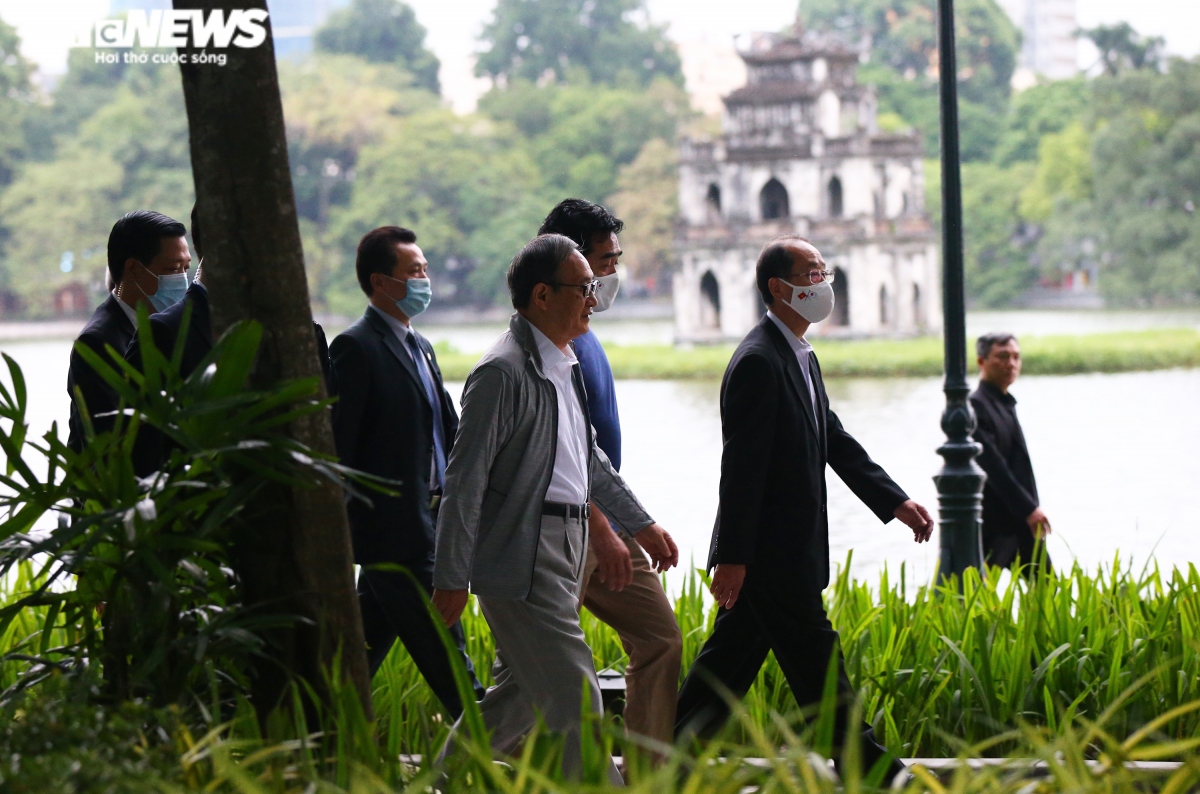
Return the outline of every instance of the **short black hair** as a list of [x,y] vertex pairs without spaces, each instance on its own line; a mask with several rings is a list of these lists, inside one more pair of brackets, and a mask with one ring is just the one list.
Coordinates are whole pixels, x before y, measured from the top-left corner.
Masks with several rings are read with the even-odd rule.
[[358,281],[363,292],[370,297],[373,293],[370,278],[373,273],[380,273],[390,276],[398,261],[395,245],[416,243],[417,235],[411,230],[396,226],[383,226],[368,232],[361,240],[357,248],[356,263],[356,272]]
[[115,285],[119,284],[123,278],[126,260],[133,258],[146,266],[160,253],[162,239],[168,237],[177,238],[186,236],[187,230],[183,224],[158,212],[139,210],[124,215],[113,226],[107,243],[107,255],[108,269]]
[[624,223],[604,207],[586,200],[570,198],[562,201],[551,210],[542,223],[538,231],[539,235],[557,234],[568,237],[576,243],[581,253],[586,256],[597,239],[612,234],[620,234],[624,228]]
[[544,234],[537,237],[524,246],[511,261],[507,275],[507,281],[513,306],[517,309],[525,308],[529,303],[534,287],[540,283],[553,283],[561,265],[571,254],[580,250],[577,243],[564,235],[556,234]]
[[978,358],[986,358],[991,352],[993,347],[997,345],[1004,345],[1011,341],[1017,340],[1014,334],[1006,332],[990,332],[979,337],[976,342],[976,350]]
[[768,285],[771,278],[787,279],[790,275],[794,260],[794,255],[788,246],[798,242],[809,243],[808,239],[798,235],[783,235],[772,240],[761,251],[756,264],[756,284],[764,304],[769,306],[774,302]]

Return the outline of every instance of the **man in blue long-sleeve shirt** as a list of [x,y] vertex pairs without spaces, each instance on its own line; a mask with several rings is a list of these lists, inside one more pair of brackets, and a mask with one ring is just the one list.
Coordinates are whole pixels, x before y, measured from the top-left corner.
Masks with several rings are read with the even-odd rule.
[[[627,731],[671,744],[682,648],[681,633],[659,578],[639,546],[614,532],[602,512],[593,506],[588,554],[584,570],[582,605],[617,631],[630,660],[626,670],[625,724]],[[603,207],[581,199],[567,199],[559,203],[544,220],[538,234],[560,234],[575,240],[600,284],[595,311],[604,311],[613,304],[619,284],[617,265],[622,252],[617,237],[625,225]],[[617,470],[621,463],[621,435],[613,374],[605,351],[592,330],[574,340],[575,353],[581,368],[597,442]]]

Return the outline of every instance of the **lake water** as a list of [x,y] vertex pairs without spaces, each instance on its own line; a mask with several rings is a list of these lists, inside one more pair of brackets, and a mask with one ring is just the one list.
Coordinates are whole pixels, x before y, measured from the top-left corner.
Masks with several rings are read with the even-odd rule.
[[[1046,510],[1055,528],[1048,549],[1058,565],[1077,559],[1088,567],[1111,562],[1116,552],[1140,567],[1153,557],[1166,567],[1200,560],[1200,369],[1127,374],[1024,377],[1014,387]],[[619,381],[617,387],[624,436],[623,473],[653,515],[678,540],[684,560],[704,561],[716,508],[721,446],[717,382]],[[912,496],[934,511],[937,499],[931,478],[942,462],[934,450],[943,440],[938,423],[943,403],[940,379],[832,379],[828,384],[832,406],[848,429]],[[910,579],[931,577],[938,557],[936,539],[919,547],[897,522],[882,526],[830,471],[831,547],[835,563],[853,549],[857,575],[873,577],[885,564],[894,572],[907,563]],[[21,365],[28,383],[30,420],[38,435],[57,420],[64,436],[68,404],[65,381],[70,341],[6,342],[0,346]],[[462,384],[447,384],[457,399]],[[460,340],[478,332],[468,328]]]

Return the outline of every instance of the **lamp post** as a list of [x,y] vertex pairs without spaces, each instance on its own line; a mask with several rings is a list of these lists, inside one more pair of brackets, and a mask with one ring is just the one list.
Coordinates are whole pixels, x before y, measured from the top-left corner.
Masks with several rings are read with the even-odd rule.
[[974,460],[982,448],[971,438],[977,422],[968,400],[965,316],[961,178],[960,174],[954,14],[953,0],[938,0],[938,25],[943,219],[943,285],[945,392],[947,403],[940,422],[947,440],[937,451],[945,460],[943,468],[934,478],[939,497],[939,578],[944,579],[952,574],[961,577],[968,567],[982,568],[981,517],[982,492],[986,475]]

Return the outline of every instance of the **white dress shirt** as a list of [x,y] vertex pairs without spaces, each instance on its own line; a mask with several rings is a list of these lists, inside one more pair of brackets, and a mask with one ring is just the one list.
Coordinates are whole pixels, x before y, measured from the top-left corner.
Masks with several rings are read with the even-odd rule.
[[811,353],[813,349],[810,343],[803,337],[797,337],[789,327],[772,312],[768,310],[767,315],[781,331],[797,359],[809,392],[811,402],[813,407],[814,419],[817,419],[817,400],[810,368]]
[[572,376],[573,369],[579,362],[570,347],[566,355],[538,329],[530,323],[537,345],[544,373],[556,389],[558,416],[556,454],[551,480],[545,496],[546,501],[578,505],[584,504],[588,497],[588,437],[584,414]]
[[[137,313],[135,309],[131,307],[117,296],[116,288],[114,288],[111,293],[113,297],[128,318],[135,329],[137,328]],[[153,313],[152,306],[151,308],[151,313]]]
[[411,332],[411,328],[396,318],[387,313],[382,311],[372,304],[368,304],[368,309],[376,314],[384,320],[393,331],[411,360],[417,363],[413,357],[407,341],[408,336]]

